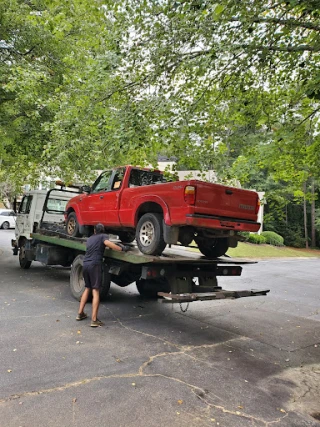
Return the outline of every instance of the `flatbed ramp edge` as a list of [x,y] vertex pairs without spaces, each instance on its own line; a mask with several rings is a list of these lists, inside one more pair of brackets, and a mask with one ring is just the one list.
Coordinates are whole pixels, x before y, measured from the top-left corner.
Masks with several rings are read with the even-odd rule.
[[[165,303],[177,303],[221,299],[235,299],[244,297],[268,295],[269,289],[259,290],[254,289],[235,291],[222,289],[217,282],[217,276],[240,276],[242,271],[242,265],[256,263],[256,261],[240,259],[236,260],[229,258],[208,259],[194,252],[185,250],[183,256],[180,249],[169,248],[160,256],[151,256],[143,254],[132,245],[132,250],[125,253],[106,249],[104,255],[109,277],[109,286],[111,280],[120,286],[126,286],[135,281],[139,292],[144,296],[161,297],[160,302]],[[32,234],[32,239],[37,242],[71,249],[83,255],[86,249],[86,239],[80,238],[71,238],[60,233],[42,231]],[[79,287],[81,282],[82,268],[75,274],[72,264],[70,279],[71,290],[76,299],[81,292],[79,288],[74,293],[73,286]]]

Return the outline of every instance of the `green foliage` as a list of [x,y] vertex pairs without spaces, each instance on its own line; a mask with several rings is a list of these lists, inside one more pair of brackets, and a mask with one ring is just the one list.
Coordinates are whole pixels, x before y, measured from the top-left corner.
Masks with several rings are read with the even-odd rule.
[[284,245],[284,241],[283,237],[276,233],[272,231],[264,231],[260,234],[266,239],[266,243],[275,246],[282,246]]
[[250,234],[250,232],[243,231],[245,232],[239,232],[238,234],[244,238],[244,241],[248,241]]
[[248,238],[248,242],[250,243],[259,244],[266,244],[267,240],[264,236],[256,234],[250,234]]
[[266,192],[265,227],[284,236],[285,243],[292,242],[294,232],[303,241],[303,201],[307,203],[306,215],[310,218],[310,203],[314,200],[319,210],[320,155],[319,90],[320,31],[319,26],[320,7],[317,1],[280,1],[260,2],[229,0],[179,1],[86,0],[2,0],[0,7],[1,40],[0,47],[0,179],[14,191],[27,181],[32,184],[41,181],[44,176],[58,176],[67,181],[88,181],[92,171],[126,163],[157,166],[157,154],[161,152],[178,159],[177,168],[215,170],[219,181]]
[[297,248],[303,248],[306,246],[305,242],[306,242],[305,238],[303,235],[303,229],[298,225],[300,224],[296,223],[290,226],[287,225],[280,227],[282,235],[284,239],[284,245],[289,246]]

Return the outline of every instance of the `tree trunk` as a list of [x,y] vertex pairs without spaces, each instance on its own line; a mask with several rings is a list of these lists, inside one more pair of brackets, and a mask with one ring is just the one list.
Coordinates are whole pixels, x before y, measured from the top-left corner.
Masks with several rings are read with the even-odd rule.
[[315,199],[315,187],[314,178],[312,178],[311,189],[312,196],[311,207],[311,247],[316,247],[316,233],[315,220],[316,216]]
[[306,246],[307,250],[309,248],[308,237],[307,220],[307,209],[306,192],[306,181],[303,186],[304,194],[303,213],[304,211],[304,230]]

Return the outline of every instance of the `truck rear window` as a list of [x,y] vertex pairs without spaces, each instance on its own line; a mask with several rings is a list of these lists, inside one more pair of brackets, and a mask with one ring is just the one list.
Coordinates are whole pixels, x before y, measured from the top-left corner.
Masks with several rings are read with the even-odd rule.
[[143,186],[166,182],[166,180],[164,176],[159,172],[155,172],[136,169],[132,169],[131,172],[129,182],[129,187],[134,187]]

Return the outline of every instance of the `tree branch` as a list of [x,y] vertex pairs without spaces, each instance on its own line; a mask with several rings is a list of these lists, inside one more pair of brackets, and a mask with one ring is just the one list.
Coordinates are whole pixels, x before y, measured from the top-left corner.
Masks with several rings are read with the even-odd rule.
[[131,82],[111,92],[101,99],[100,100],[96,100],[96,103],[103,102],[111,98],[114,94],[123,92],[130,88],[138,85],[142,83],[147,80],[148,76],[147,76],[140,80],[132,82]]
[[[255,23],[271,23],[278,24],[284,26],[286,26],[302,28],[308,29],[316,31],[320,31],[320,26],[317,25],[311,22],[301,21],[292,18],[288,19],[261,17],[253,17],[250,21],[250,22]],[[230,21],[233,22],[237,22],[240,20],[237,18],[231,18]]]

